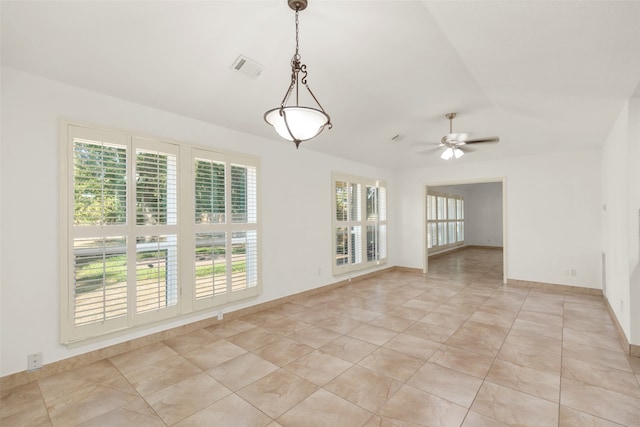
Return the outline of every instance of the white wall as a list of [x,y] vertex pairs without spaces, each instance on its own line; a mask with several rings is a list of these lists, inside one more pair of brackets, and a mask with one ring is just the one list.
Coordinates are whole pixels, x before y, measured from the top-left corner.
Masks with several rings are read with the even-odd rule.
[[260,157],[261,165],[260,179],[262,202],[263,294],[255,300],[237,305],[235,309],[296,293],[340,280],[331,275],[331,248],[330,171],[386,180],[388,185],[389,225],[389,265],[398,264],[397,245],[394,241],[394,192],[393,175],[388,171],[321,154],[305,149],[296,150],[292,143],[267,140],[37,77],[14,70],[2,68],[2,116],[1,191],[2,197],[1,254],[1,376],[25,370],[27,353],[43,352],[45,364],[147,334],[211,316],[213,313],[203,313],[97,343],[70,348],[59,344],[58,211],[58,135],[60,118],[236,152],[249,153]]
[[602,160],[603,216],[603,229],[602,250],[606,256],[606,296],[630,343],[636,345],[640,345],[640,266],[639,262],[640,242],[639,224],[640,220],[640,95],[630,99],[624,106],[611,130],[604,147]]
[[502,193],[502,187],[501,183],[480,183],[470,185],[465,198],[465,245],[472,245],[503,247],[503,233],[502,212],[503,208]]
[[[444,185],[459,182],[500,181],[504,176],[506,192],[507,266],[508,278],[549,283],[601,288],[600,211],[600,150],[584,150],[567,153],[558,153],[484,162],[468,163],[464,161],[450,162],[442,166],[397,172],[395,181],[397,210],[396,217],[401,226],[399,239],[401,243],[399,257],[401,265],[414,268],[423,268],[423,194],[425,185]],[[562,273],[566,270],[576,269],[576,276],[566,276]]]

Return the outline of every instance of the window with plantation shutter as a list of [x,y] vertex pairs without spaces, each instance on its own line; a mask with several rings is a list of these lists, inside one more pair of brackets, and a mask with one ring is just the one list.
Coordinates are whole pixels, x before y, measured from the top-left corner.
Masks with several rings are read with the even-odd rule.
[[257,165],[255,158],[209,151],[184,144],[170,143],[115,131],[98,129],[64,122],[61,147],[61,341],[69,343],[171,318],[197,310],[254,296],[262,290],[259,272]]
[[257,295],[259,288],[257,186],[257,165],[254,161],[202,150],[193,150],[193,183],[195,211],[194,234],[194,281],[195,285],[194,306],[200,308],[221,304],[250,296]]
[[334,173],[332,177],[333,199],[333,213],[332,217],[333,231],[333,249],[332,256],[333,274],[339,274],[372,266],[386,262],[387,254],[386,188],[384,184],[378,181]]
[[427,196],[427,247],[434,252],[445,249],[464,245],[464,201],[462,196],[440,193],[429,190]]

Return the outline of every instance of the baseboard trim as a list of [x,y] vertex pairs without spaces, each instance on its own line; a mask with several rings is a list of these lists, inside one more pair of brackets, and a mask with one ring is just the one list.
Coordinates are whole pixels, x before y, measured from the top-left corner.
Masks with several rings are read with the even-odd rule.
[[618,320],[614,312],[608,299],[605,294],[604,298],[608,311],[608,313],[612,321],[617,332],[620,343],[625,353],[630,356],[636,357],[640,357],[640,346],[638,345],[630,344],[623,329]]
[[38,370],[30,371],[22,371],[0,377],[0,390],[4,391],[18,386],[77,368],[136,349],[195,331],[201,329],[231,321],[250,314],[274,308],[288,302],[293,302],[302,298],[339,288],[343,286],[364,280],[393,271],[408,272],[416,271],[423,272],[419,269],[412,269],[392,266],[322,286],[248,307],[225,313],[223,320],[218,320],[216,314],[212,317],[123,342],[47,364]]
[[550,292],[564,294],[582,295],[603,296],[603,293],[601,289],[587,288],[569,285],[558,284],[512,279],[507,279],[507,286],[510,286],[520,288],[530,288],[544,290]]
[[472,245],[462,245],[464,246],[451,247],[453,248],[443,250],[429,255],[428,256],[429,259],[433,259],[442,256],[462,251],[469,249],[480,249],[497,250],[502,251],[504,247],[500,246],[494,246]]

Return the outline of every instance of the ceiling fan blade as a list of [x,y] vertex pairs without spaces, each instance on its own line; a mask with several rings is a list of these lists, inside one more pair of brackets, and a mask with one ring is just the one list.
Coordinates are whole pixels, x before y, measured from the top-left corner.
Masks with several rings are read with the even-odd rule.
[[436,146],[438,147],[433,147],[425,150],[419,151],[418,154],[423,155],[428,155],[433,153],[442,151],[442,147],[440,146]]
[[492,137],[488,138],[482,138],[472,139],[464,141],[466,143],[464,144],[483,143],[494,143],[499,142],[499,137]]
[[467,146],[465,145],[467,144],[462,144],[464,145],[458,145],[457,148],[466,153],[468,153],[476,151],[476,150]]
[[417,141],[410,143],[409,146],[414,147],[434,146],[438,146],[442,144],[440,142],[424,141]]

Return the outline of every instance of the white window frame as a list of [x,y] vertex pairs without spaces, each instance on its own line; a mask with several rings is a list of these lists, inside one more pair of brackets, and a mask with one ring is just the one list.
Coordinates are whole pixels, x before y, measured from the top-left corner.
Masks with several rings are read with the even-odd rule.
[[[143,330],[153,324],[172,321],[195,312],[228,305],[257,296],[262,292],[260,213],[259,160],[252,156],[223,152],[180,142],[171,142],[139,136],[132,133],[60,120],[60,303],[60,340],[64,345],[89,340],[96,340],[131,331]],[[233,164],[251,169],[254,180],[251,194],[253,206],[246,222],[231,222],[229,212],[227,224],[215,224],[216,231],[222,229],[230,235],[249,231],[255,238],[251,261],[250,286],[205,300],[195,297],[195,233],[198,229],[195,219],[195,194],[194,160],[195,156],[211,158],[229,165]],[[74,226],[74,142],[76,138],[97,141],[126,148],[126,223]],[[128,267],[126,274],[126,314],[78,325],[75,312],[75,269],[76,255],[74,241],[84,238],[126,237],[126,258]],[[167,194],[171,191],[172,196],[167,196],[167,207],[176,206],[176,211],[167,214],[166,223],[153,225],[136,225],[135,175],[136,149],[168,153],[175,158],[175,179],[167,176]],[[154,247],[166,251],[167,258],[174,257],[178,261],[171,268],[165,260],[166,288],[160,288],[169,302],[159,308],[137,313],[138,298],[136,292],[136,266],[131,264],[136,258],[136,250]],[[170,236],[155,243],[136,243],[136,237]],[[224,182],[227,187],[231,186],[229,176]],[[227,246],[232,245],[230,236]]]
[[[464,235],[465,231],[464,218],[464,196],[452,194],[428,190],[427,195],[427,248],[431,254],[462,246],[464,246]],[[450,242],[449,229],[453,226],[454,241]],[[456,206],[452,214],[449,209],[450,201],[453,201]],[[443,212],[443,218],[438,217],[438,212]],[[441,236],[441,228],[444,228],[444,236]],[[440,204],[444,200],[442,208],[440,210]],[[434,206],[432,201],[436,201]],[[442,245],[440,241],[445,241]],[[459,204],[462,208],[458,209]]]
[[[331,260],[333,276],[383,265],[387,262],[387,237],[388,233],[387,220],[387,188],[384,181],[333,172],[331,176],[332,218],[332,237]],[[348,217],[344,219],[338,219],[337,187],[338,183],[346,183],[347,188],[356,187],[355,196],[348,191],[346,212]],[[367,219],[367,187],[376,189],[373,195],[377,195],[377,199],[374,203],[376,212]],[[346,252],[340,254],[338,248],[338,229],[348,229],[346,234],[347,238]],[[374,246],[366,244],[370,228],[373,235]],[[357,200],[353,200],[354,196]]]

